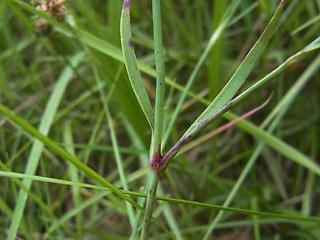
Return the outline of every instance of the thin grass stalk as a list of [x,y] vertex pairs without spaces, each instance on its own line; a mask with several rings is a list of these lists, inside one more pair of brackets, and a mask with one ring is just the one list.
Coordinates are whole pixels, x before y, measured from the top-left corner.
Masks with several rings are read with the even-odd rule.
[[[270,212],[265,212],[235,208],[227,207],[211,204],[192,201],[181,199],[173,198],[162,196],[156,196],[156,199],[162,201],[170,203],[182,204],[192,206],[196,206],[208,209],[218,210],[247,215],[254,215],[263,217],[267,217],[281,219],[285,219],[289,222],[300,221],[307,222],[320,223],[320,217],[306,217],[303,215],[296,215],[281,214]],[[53,178],[44,177],[24,174],[20,173],[5,171],[0,171],[0,176],[3,177],[19,178],[24,179],[30,179],[34,181],[44,182],[58,184],[73,186],[79,186],[85,188],[103,190],[105,195],[110,194],[110,189],[106,187],[102,186],[82,183],[78,182],[74,182]],[[130,191],[126,191],[122,190],[122,193],[132,196],[143,198],[147,198],[146,194],[137,192]]]
[[[105,95],[103,90],[101,87],[100,92],[100,97],[103,107],[108,124],[109,127],[112,144],[114,151],[115,158],[119,174],[120,180],[124,190],[129,190],[127,178],[125,174],[124,168],[122,162],[122,158],[120,154],[118,142],[116,135],[112,117],[108,106],[108,100]],[[126,206],[128,214],[130,224],[132,229],[136,225],[135,222],[133,206],[130,203],[126,202]],[[98,72],[96,68],[94,68],[95,77],[96,77],[97,84],[101,84],[101,80],[99,76]]]
[[[155,108],[154,129],[151,143],[150,154],[150,166],[153,166],[153,164],[158,164],[161,158],[161,145],[163,122],[164,91],[165,89],[165,76],[163,56],[162,38],[161,21],[161,5],[160,0],[152,0],[153,21],[154,41],[154,48],[157,77],[156,78],[156,91]],[[151,178],[151,183],[148,190],[148,195],[146,204],[141,237],[142,240],[148,239],[151,221],[155,198],[158,182],[159,177],[157,171],[152,171]]]

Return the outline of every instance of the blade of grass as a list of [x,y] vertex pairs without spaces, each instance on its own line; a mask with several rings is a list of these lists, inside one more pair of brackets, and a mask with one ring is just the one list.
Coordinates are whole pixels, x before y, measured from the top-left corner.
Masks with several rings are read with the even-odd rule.
[[[107,104],[107,99],[104,93],[103,89],[100,89],[100,96],[101,102],[103,106],[106,117],[110,131],[111,139],[114,153],[118,170],[121,182],[124,190],[129,190],[127,180],[122,162],[122,160],[119,149],[118,142],[116,136],[115,130],[109,108]],[[136,224],[135,220],[134,211],[132,207],[132,205],[127,202],[126,205],[129,219],[132,230],[133,232],[133,228]],[[94,69],[95,77],[98,85],[100,85],[101,81],[97,71],[94,67]]]
[[166,131],[164,135],[163,144],[164,146],[170,134],[170,133],[181,109],[182,105],[184,102],[186,98],[187,94],[191,87],[201,67],[205,61],[210,52],[210,51],[219,39],[226,28],[231,18],[238,6],[240,2],[239,0],[234,0],[227,9],[221,19],[221,21],[211,36],[211,37],[204,51],[191,74],[184,89],[177,105],[171,118]]
[[[221,206],[212,204],[198,202],[196,201],[192,201],[181,199],[173,198],[162,196],[156,196],[155,198],[161,201],[165,201],[170,203],[183,204],[192,206],[225,211],[247,215],[253,216],[270,217],[280,219],[285,219],[289,221],[300,221],[309,222],[320,223],[320,217],[314,217],[296,216],[273,213],[257,211],[236,208],[226,207]],[[106,190],[110,191],[111,190],[107,187],[93,185],[80,183],[76,183],[64,180],[57,179],[37,176],[27,175],[19,173],[8,173],[0,170],[0,176],[7,177],[11,177],[26,178],[38,181],[50,182],[59,184],[74,185],[90,188],[96,189],[100,189],[106,191]],[[146,198],[147,194],[129,191],[122,191],[123,194],[139,197]]]
[[[178,223],[173,211],[167,203],[163,208],[163,213],[168,223],[168,224],[172,230],[173,234],[175,235],[175,239],[179,240],[183,240],[184,239],[182,235],[181,231],[178,225]],[[165,193],[161,184],[159,182],[157,192],[162,195],[165,195]],[[155,198],[157,199],[156,195]]]
[[52,233],[53,232],[59,227],[62,225],[66,224],[67,221],[73,217],[76,216],[91,205],[95,204],[96,203],[104,197],[109,194],[110,194],[110,192],[106,192],[104,191],[102,192],[96,193],[96,194],[82,202],[73,208],[58,219],[52,223],[52,224],[45,234],[44,239],[48,239]]
[[[70,154],[49,138],[45,136],[38,131],[32,126],[24,120],[13,113],[6,107],[0,103],[0,112],[1,112],[25,131],[32,136],[36,138],[64,159],[73,164],[80,170],[84,172],[85,174],[104,186],[105,186],[118,196],[130,203],[140,211],[144,214],[144,209],[139,206],[135,201],[122,192],[112,184],[100,175],[95,172],[95,171],[84,164],[79,160]],[[157,220],[153,218],[151,219],[160,227],[171,237],[171,233]]]
[[[10,206],[8,206],[5,200],[0,196],[0,210],[3,214],[2,213],[3,218],[5,215],[9,217],[10,218],[12,218],[13,214],[12,210],[11,210]],[[22,234],[24,234],[26,238],[26,239],[30,240],[28,239],[32,240],[34,238],[29,234],[29,230],[28,230],[26,225],[24,221],[21,221],[21,225],[20,227]]]
[[130,8],[131,0],[124,0],[123,5],[121,17],[120,30],[122,51],[123,51],[124,60],[129,78],[131,84],[140,105],[148,121],[151,128],[153,128],[154,120],[153,112],[151,104],[148,95],[144,86],[142,80],[138,67],[135,53],[133,43],[131,30],[130,23]]
[[[49,207],[47,203],[42,200],[42,198],[35,193],[30,190],[27,189],[23,182],[17,179],[13,179],[13,182],[27,193],[27,194],[40,208],[43,212],[44,213],[48,215],[50,219],[55,220],[58,218],[53,214],[53,209]],[[11,172],[11,170],[0,160],[0,167],[6,171],[1,171],[0,176],[15,178],[13,177],[16,173]],[[63,230],[70,236],[74,238],[77,236],[70,230],[70,229],[65,226],[62,226]],[[34,239],[31,232],[26,232],[26,236],[24,236],[28,239]],[[28,177],[24,178],[25,174],[18,173],[19,176],[22,176],[21,179],[28,180],[33,180],[32,178],[28,178]],[[25,222],[21,220],[21,224],[20,228],[24,228],[25,226]],[[27,175],[30,176],[32,175]],[[12,213],[11,216],[13,215]]]
[[[310,66],[304,73],[297,81],[279,103],[278,106],[281,106],[281,108],[276,107],[273,109],[281,109],[281,112],[274,118],[266,118],[265,122],[269,122],[274,119],[268,129],[269,136],[273,136],[271,134],[279,123],[283,116],[303,87],[320,66],[320,55]],[[256,160],[262,151],[264,146],[264,142],[259,142],[252,155],[248,161],[237,181],[232,189],[223,205],[224,206],[229,206],[232,201],[239,190],[246,177],[249,173],[253,166]],[[208,229],[204,239],[208,239],[212,234],[213,229],[214,229],[223,216],[224,212],[219,212],[214,221],[210,225],[209,229]],[[303,156],[296,162],[306,167],[306,165],[302,162],[305,161],[312,165],[315,165],[308,169],[314,172],[313,167],[319,170],[314,170],[319,173],[320,168],[309,159]],[[296,150],[290,147],[289,151],[293,154],[301,154],[295,152]],[[270,115],[275,116],[273,112],[271,112]],[[266,125],[263,122],[262,126]],[[276,142],[279,141],[275,139]],[[287,146],[284,147],[287,149]]]
[[[55,113],[62,98],[63,94],[70,79],[73,73],[73,70],[69,65],[60,76],[57,83],[56,87],[51,96],[47,104],[39,127],[39,131],[45,136],[47,135],[50,129]],[[21,219],[25,206],[27,198],[27,194],[24,190],[20,190],[9,231],[8,240],[15,240]],[[39,160],[43,149],[43,144],[40,140],[35,140],[29,157],[25,172],[27,174],[34,174],[38,165]],[[72,66],[76,67],[84,57],[84,55],[82,52],[75,55],[71,60]],[[31,187],[32,181],[28,180],[24,180],[23,184],[28,191]],[[8,112],[8,108],[4,110]]]
[[[108,55],[113,58],[123,62],[121,51],[108,43],[100,39],[85,31],[75,27],[73,29],[82,40],[86,44],[96,50]],[[272,78],[276,76],[285,70],[289,68],[291,64],[295,64],[298,60],[303,58],[307,56],[311,52],[319,47],[320,37],[311,44],[303,50],[287,59],[287,61],[279,67],[280,69],[273,71],[273,73],[267,75],[264,80],[268,81],[268,78]],[[68,36],[73,35],[73,32],[66,26],[62,24],[55,21],[42,12],[38,11],[34,8],[22,2],[15,0],[14,3],[22,7],[32,13],[40,16],[44,18],[49,22],[57,25],[62,30],[62,33],[68,35]],[[248,132],[248,129],[250,129],[259,133],[256,137],[263,141],[262,135],[270,135],[271,139],[276,139],[281,142],[285,145],[290,148],[291,147],[279,139],[263,131],[254,125],[249,123],[250,128],[247,129],[247,124],[238,124],[237,126],[244,130]],[[147,65],[143,63],[138,61],[138,66],[141,71],[151,76],[155,77],[156,73],[154,69]],[[184,87],[175,83],[175,82],[168,78],[166,78],[166,83],[180,91],[184,92]],[[204,99],[200,98],[195,93],[189,92],[188,94],[192,97],[196,99],[200,102],[208,106],[210,102]],[[228,112],[223,115],[223,117],[229,120],[233,120],[237,118],[234,114]],[[290,157],[287,153],[280,148],[273,149],[286,156],[290,158]],[[260,82],[261,84],[254,85],[258,88],[262,86],[265,82]],[[277,145],[266,143],[272,148]],[[295,1],[294,4],[288,5],[294,7],[298,1]],[[248,123],[246,120],[242,120],[241,123]],[[292,151],[297,152],[301,153],[293,148]],[[286,11],[289,13],[291,11]]]
[[[315,174],[312,172],[308,172],[308,173],[305,186],[305,192],[304,190],[302,205],[301,210],[302,214],[307,215],[305,216],[310,216],[313,206],[312,202],[313,200],[313,193],[314,195],[313,189],[315,185]],[[317,126],[315,126],[313,130],[312,132],[311,130],[311,136],[310,136],[312,140],[311,150],[311,154],[313,158],[313,159],[317,159],[316,156],[316,152],[318,141]]]
[[304,24],[299,26],[298,28],[291,32],[291,34],[292,36],[300,32],[301,31],[302,31],[310,26],[314,25],[316,22],[320,21],[320,15],[318,15],[314,17],[308,21]]
[[[253,223],[253,224],[255,240],[260,240],[259,222],[259,220],[258,216],[254,216],[252,217]],[[255,197],[251,199],[251,207],[255,212],[257,209],[257,198]]]
[[[229,110],[234,106],[244,100],[247,96],[251,94],[260,88],[293,65],[294,66],[297,62],[299,60],[304,57],[311,52],[320,48],[320,37],[319,37],[303,49],[290,57],[283,63],[277,68],[243,92],[235,98],[229,102],[219,110],[200,123],[193,129],[179,140],[162,158],[158,167],[160,171],[166,168],[169,163],[185,144],[203,129],[219,117],[223,115],[230,116],[226,118],[229,120],[235,120],[236,118],[230,113],[225,113]],[[263,134],[266,138],[265,132],[257,130],[254,132]],[[243,126],[246,131],[249,129]],[[271,134],[269,137],[274,138]],[[238,124],[240,125],[242,121]],[[280,150],[279,148],[276,149]]]
[[221,91],[218,95],[206,109],[195,121],[190,127],[184,134],[185,136],[193,130],[202,122],[218,111],[227,104],[238,91],[252,70],[255,64],[267,46],[276,29],[281,16],[283,5],[283,1],[281,1],[276,11],[265,30],[240,65],[229,81],[226,85]]
[[[63,128],[64,128],[63,135],[64,141],[68,146],[66,149],[70,154],[74,156],[76,155],[73,147],[73,140],[72,133],[71,124],[70,120],[64,123]],[[73,186],[71,190],[72,190],[72,194],[73,202],[75,208],[80,205],[82,201],[80,192],[80,188],[77,186]],[[81,212],[79,211],[76,216],[76,227],[79,238],[83,238],[83,216]],[[74,165],[70,164],[69,165],[69,173],[71,181],[76,182],[80,182],[78,170],[77,169]]]

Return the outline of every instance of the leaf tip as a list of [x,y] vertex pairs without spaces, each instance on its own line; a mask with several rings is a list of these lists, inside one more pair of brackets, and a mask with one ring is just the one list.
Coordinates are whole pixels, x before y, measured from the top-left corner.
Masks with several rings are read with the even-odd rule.
[[131,2],[131,0],[124,0],[123,7],[124,9],[129,8],[130,8]]

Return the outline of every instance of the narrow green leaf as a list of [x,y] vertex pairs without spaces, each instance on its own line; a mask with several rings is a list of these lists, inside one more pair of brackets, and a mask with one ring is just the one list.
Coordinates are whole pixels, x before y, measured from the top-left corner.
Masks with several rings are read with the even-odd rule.
[[[64,128],[63,134],[64,142],[67,146],[66,150],[72,155],[75,156],[75,149],[73,148],[73,144],[74,142],[72,134],[71,121],[69,120],[63,124],[63,130]],[[72,196],[72,200],[75,208],[78,206],[82,203],[82,199],[80,191],[80,189],[78,186],[74,186],[71,188]],[[76,224],[77,234],[81,239],[83,235],[83,216],[82,212],[78,211],[76,217],[75,216]],[[79,182],[79,174],[78,170],[74,165],[70,164],[69,163],[68,169],[70,179],[74,182]]]
[[265,30],[240,65],[227,84],[213,101],[206,109],[195,121],[191,126],[185,133],[184,136],[186,135],[198,126],[202,122],[210,116],[215,113],[228,103],[232,98],[238,91],[243,84],[261,55],[264,51],[268,44],[276,29],[281,16],[283,5],[283,1],[281,1],[274,15]]
[[238,7],[240,3],[240,1],[238,0],[234,0],[226,10],[221,18],[221,20],[215,30],[212,34],[204,51],[200,57],[187,82],[184,91],[182,91],[182,93],[173,113],[164,136],[163,145],[165,145],[168,138],[181,110],[182,104],[183,104],[192,85],[195,80],[197,75],[211,50],[216,44],[225,30],[231,18]]
[[129,78],[131,84],[140,105],[152,129],[154,120],[152,107],[147,93],[145,88],[143,85],[142,79],[138,68],[137,61],[134,49],[130,24],[130,6],[131,0],[124,0],[123,4],[120,27],[121,43],[124,59],[124,60]]
[[[39,132],[41,132],[45,136],[49,133],[55,114],[60,103],[66,88],[74,71],[73,68],[77,66],[84,57],[83,51],[73,56],[70,62],[73,67],[67,66],[60,76],[57,82],[55,89],[51,95],[43,114],[39,128]],[[8,238],[10,240],[12,240],[16,238],[17,233],[20,223],[27,199],[27,192],[21,189],[17,200],[12,220],[9,231]],[[27,161],[25,173],[28,174],[34,174],[38,166],[39,161],[41,154],[43,150],[43,143],[37,140],[36,139],[33,145],[29,156]],[[23,183],[27,191],[31,188],[32,181],[27,179],[23,181]]]
[[[130,203],[140,211],[144,214],[144,209],[136,203],[133,199],[129,197],[107,180],[92,169],[70,154],[51,139],[45,136],[23,119],[14,114],[10,109],[0,103],[0,112],[2,113],[15,123],[25,131],[32,136],[36,138],[40,141],[50,149],[61,157],[69,162],[75,166],[80,170],[93,179],[97,182],[101,184],[120,197]],[[171,236],[171,234],[166,227],[161,224],[158,220],[152,218],[153,221],[164,230],[167,234]]]
[[[255,127],[253,124],[248,121],[241,121],[236,124],[237,125],[246,129],[246,131],[256,138],[262,141],[271,147],[275,150],[280,153],[304,167],[315,173],[319,176],[320,176],[320,167],[313,161],[305,155],[291,146],[284,142],[283,141],[267,132]],[[235,119],[238,117],[232,113],[228,113],[227,115],[227,119]]]
[[[100,98],[104,109],[106,120],[107,118],[108,126],[109,126],[112,143],[113,148],[117,166],[121,182],[124,189],[125,190],[129,190],[127,179],[122,162],[123,162],[119,149],[118,141],[116,137],[116,133],[111,115],[105,95],[103,89],[100,89]],[[132,228],[136,225],[135,220],[133,208],[131,204],[127,203],[126,202],[126,206],[128,214],[130,224]],[[94,69],[96,80],[98,84],[102,84],[100,78],[96,69]]]
[[[290,89],[274,109],[274,111],[270,113],[268,118],[263,123],[269,123],[273,119],[272,123],[270,125],[267,130],[271,137],[272,133],[276,128],[296,97],[302,89],[303,87],[317,70],[319,66],[320,62],[320,55],[302,75],[297,81]],[[235,197],[244,181],[250,172],[256,161],[260,155],[264,147],[264,144],[261,140],[258,144],[253,153],[247,162],[242,172],[235,183],[232,189],[229,193],[223,205],[223,206],[228,207],[231,203]],[[222,218],[225,212],[220,211],[210,225],[208,229],[204,239],[208,239],[212,236],[212,232],[216,227],[219,222]]]
[[[162,196],[155,196],[156,199],[164,202],[188,205],[196,207],[200,207],[210,209],[220,210],[242,214],[255,216],[268,217],[276,218],[285,219],[289,221],[300,221],[320,223],[320,217],[307,217],[303,216],[287,215],[257,211],[235,208],[227,207],[211,204],[198,202],[196,201],[192,201],[181,199],[173,198]],[[4,177],[21,178],[32,179],[35,181],[48,182],[52,183],[84,187],[89,188],[105,190],[110,190],[109,188],[93,185],[81,183],[77,183],[64,180],[57,179],[37,176],[32,176],[19,173],[0,171],[0,176]],[[146,198],[147,196],[146,194],[130,191],[122,191],[122,193],[132,196]]]

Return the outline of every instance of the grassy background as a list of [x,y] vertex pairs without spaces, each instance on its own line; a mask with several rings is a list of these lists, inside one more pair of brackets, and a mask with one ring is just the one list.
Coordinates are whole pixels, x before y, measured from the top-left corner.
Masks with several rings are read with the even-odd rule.
[[[71,27],[61,28],[56,22],[50,36],[41,36],[35,26],[37,17],[15,1],[4,0],[0,2],[0,28],[2,39],[0,43],[0,101],[34,126],[42,124],[50,137],[118,187],[124,188],[118,173],[124,171],[128,188],[136,192],[143,192],[147,182],[150,130],[131,88],[124,65],[121,61],[119,25],[122,2],[118,0],[100,1],[67,1],[66,6]],[[60,238],[85,239],[128,239],[132,232],[128,210],[123,201],[100,190],[34,181],[32,185],[18,235],[23,239],[56,239]],[[234,127],[180,155],[173,161],[161,179],[160,195],[220,205],[224,202],[259,142],[242,128]],[[232,203],[232,207],[301,216],[319,216],[319,177],[268,147],[264,147]],[[184,86],[205,47],[210,36],[230,1],[179,0],[175,1],[162,1],[163,35],[166,64],[166,76],[179,85]],[[266,26],[278,2],[262,0],[258,1],[244,0],[221,39],[212,50],[211,54],[197,76],[192,92],[210,101],[223,87]],[[319,18],[320,0],[287,1],[279,29],[246,83],[247,87],[264,76],[290,56],[301,49],[319,36],[320,30]],[[310,76],[310,80],[295,99],[273,134],[312,159],[319,159],[319,96],[320,88],[319,73],[315,70]],[[319,239],[319,227],[302,222],[291,222],[274,218],[261,218],[225,212],[214,231],[215,239],[280,239]],[[199,207],[158,202],[154,216],[180,239],[200,239],[206,233],[210,224],[216,217],[217,211]],[[268,105],[249,119],[252,123],[259,126],[313,61],[318,53],[314,53],[238,106],[232,111],[240,115],[256,107],[274,91],[274,97]],[[24,173],[28,162],[35,161],[30,155],[33,139],[0,115],[0,162],[2,171]],[[154,67],[152,31],[151,1],[132,1],[131,17],[135,48],[138,58],[147,66]],[[35,175],[94,184],[88,177],[45,148],[40,153]],[[7,237],[22,181],[12,177],[1,177],[0,200],[1,209],[0,222],[0,239]],[[166,145],[165,150],[175,143],[197,117],[205,108],[202,102],[189,97],[185,103]],[[181,93],[171,82],[167,85],[165,105],[165,121],[169,120]],[[56,84],[65,81],[66,90],[61,89],[62,99],[54,102],[59,107],[54,111],[50,97]],[[155,83],[151,73],[145,72],[142,76],[150,98],[154,103]],[[111,138],[111,128],[104,111],[103,100],[108,104],[119,149]],[[161,230],[154,225],[151,230],[153,239],[168,239]],[[228,122],[222,118],[205,130],[202,135]],[[116,160],[117,148],[120,152],[121,168]]]

